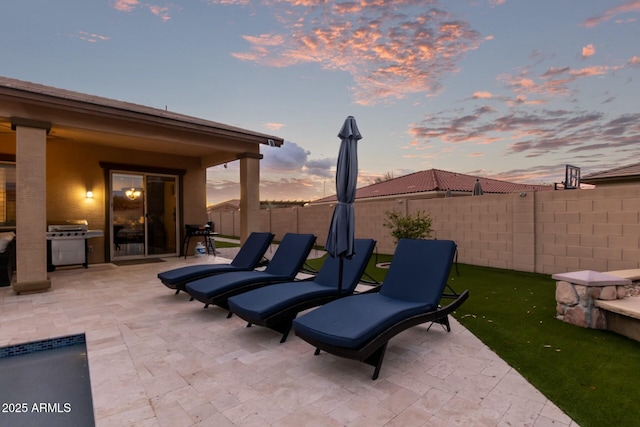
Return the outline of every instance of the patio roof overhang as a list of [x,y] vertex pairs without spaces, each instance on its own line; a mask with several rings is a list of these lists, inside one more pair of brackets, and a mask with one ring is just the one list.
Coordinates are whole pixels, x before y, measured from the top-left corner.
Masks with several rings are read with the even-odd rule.
[[[16,243],[17,281],[12,285],[15,292],[40,291],[50,287],[46,266],[46,240],[45,236],[47,205],[47,158],[39,154],[46,151],[46,146],[53,143],[74,146],[85,144],[92,147],[100,146],[185,157],[193,164],[200,164],[202,169],[239,159],[241,208],[240,236],[243,241],[258,224],[259,204],[259,177],[260,145],[279,146],[283,143],[282,138],[164,110],[56,88],[4,77],[0,77],[0,152],[5,160],[15,153],[16,171],[16,234],[20,236]],[[204,197],[201,210],[205,214]]]
[[15,120],[33,120],[51,124],[48,140],[72,141],[82,143],[201,158],[203,168],[235,160],[244,153],[259,153],[259,144],[281,146],[284,140],[278,137],[168,111],[46,86],[0,76],[0,144],[14,141],[15,135],[11,127]]

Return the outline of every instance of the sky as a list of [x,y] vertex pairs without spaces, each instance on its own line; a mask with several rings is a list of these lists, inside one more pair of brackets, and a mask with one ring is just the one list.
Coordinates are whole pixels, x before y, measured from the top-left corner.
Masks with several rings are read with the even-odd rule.
[[[312,200],[335,194],[335,168],[340,141],[337,135],[346,117],[354,115],[363,138],[358,142],[359,187],[388,175],[397,176],[433,168],[523,183],[550,184],[563,181],[566,163],[580,167],[582,175],[638,162],[640,145],[640,0],[371,0],[349,1],[305,0],[90,0],[11,0],[3,3],[0,31],[0,75],[176,112],[278,136],[286,141],[281,148],[262,146],[261,200]],[[213,204],[239,197],[239,165],[237,161],[207,170],[208,203]]]

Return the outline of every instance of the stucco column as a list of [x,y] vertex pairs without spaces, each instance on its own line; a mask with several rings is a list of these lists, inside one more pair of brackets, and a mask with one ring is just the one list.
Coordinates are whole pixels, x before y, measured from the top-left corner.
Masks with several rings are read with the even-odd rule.
[[259,230],[260,212],[260,199],[259,192],[260,170],[260,160],[263,156],[258,153],[244,153],[238,156],[240,162],[240,236],[241,242],[244,242],[250,233]]
[[12,127],[16,132],[16,259],[17,279],[12,286],[16,293],[25,292],[42,291],[51,287],[47,272],[46,247],[46,144],[47,134],[50,128],[50,123],[18,119],[12,119]]

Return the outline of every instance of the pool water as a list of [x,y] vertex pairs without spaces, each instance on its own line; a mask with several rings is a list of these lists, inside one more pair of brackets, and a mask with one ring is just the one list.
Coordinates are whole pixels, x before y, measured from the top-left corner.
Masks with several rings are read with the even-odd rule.
[[20,427],[25,426],[64,426],[85,427],[95,426],[86,344],[83,335],[35,342],[0,348],[0,426]]

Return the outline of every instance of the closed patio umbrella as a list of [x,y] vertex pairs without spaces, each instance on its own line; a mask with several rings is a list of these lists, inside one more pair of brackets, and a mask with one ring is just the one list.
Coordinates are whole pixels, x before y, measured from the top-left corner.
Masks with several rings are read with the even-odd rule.
[[338,296],[342,293],[343,268],[344,258],[351,258],[354,254],[354,235],[355,221],[353,205],[355,198],[358,171],[357,150],[357,141],[362,138],[354,117],[349,116],[345,121],[338,135],[341,141],[337,163],[336,182],[337,203],[334,210],[325,247],[330,256],[339,258]]
[[475,182],[472,195],[474,196],[483,195],[483,190],[478,177]]

